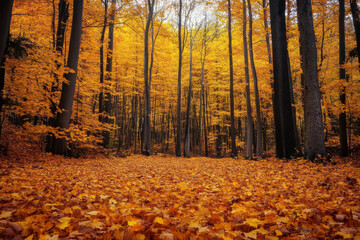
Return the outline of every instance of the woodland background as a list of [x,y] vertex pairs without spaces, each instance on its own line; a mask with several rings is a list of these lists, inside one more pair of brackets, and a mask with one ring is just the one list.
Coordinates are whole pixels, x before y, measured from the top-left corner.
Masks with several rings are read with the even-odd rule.
[[[70,128],[64,133],[51,126],[51,119],[59,108],[54,110],[52,106],[58,106],[61,92],[61,84],[66,80],[61,76],[73,70],[66,67],[71,28],[73,3],[65,1],[69,11],[61,54],[56,49],[56,38],[60,5],[58,0],[25,1],[16,0],[13,7],[6,61],[4,65],[5,79],[1,117],[1,143],[3,151],[15,152],[20,148],[35,148],[46,151],[46,139],[49,133],[66,136],[73,156],[93,150],[100,151],[101,147],[122,155],[141,152],[143,147],[144,105],[144,34],[148,9],[144,1],[116,1],[116,5],[108,1],[84,0],[80,55]],[[182,78],[181,124],[185,130],[190,73],[190,52],[192,52],[192,99],[189,116],[191,147],[192,155],[229,156],[231,152],[230,130],[229,63],[227,20],[227,1],[214,1],[184,1],[183,33],[184,39]],[[342,66],[346,71],[346,79],[339,79],[339,53],[338,1],[328,0],[316,0],[312,2],[318,61],[318,70],[326,148],[331,152],[339,147],[338,120],[341,112],[346,111],[349,149],[354,151],[360,146],[360,95],[359,66],[356,53],[356,42],[349,2],[345,2],[346,63]],[[153,21],[149,31],[149,47],[152,59],[151,90],[151,138],[153,153],[174,153],[176,140],[176,107],[178,63],[178,43],[176,11],[179,5],[171,1],[161,0],[154,7]],[[263,145],[264,151],[272,151],[275,145],[272,94],[272,75],[266,38],[270,31],[265,25],[264,20],[270,24],[268,2],[251,0],[253,20],[253,51],[257,75],[261,110]],[[241,1],[236,0],[232,3],[232,30],[233,50],[236,147],[242,152],[245,147],[246,108],[243,48],[243,6]],[[304,144],[304,127],[302,74],[295,1],[287,1],[286,10],[287,39],[300,144]],[[253,81],[250,80],[250,91],[254,127],[257,121]],[[346,88],[346,105],[341,104],[339,96],[341,88]],[[107,68],[108,57],[112,57],[112,68]],[[113,24],[113,42],[109,30]],[[254,74],[250,70],[250,79]]]

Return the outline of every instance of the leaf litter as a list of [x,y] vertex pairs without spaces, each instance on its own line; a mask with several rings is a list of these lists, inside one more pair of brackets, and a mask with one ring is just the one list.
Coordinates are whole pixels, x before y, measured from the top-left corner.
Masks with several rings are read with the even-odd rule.
[[360,169],[349,162],[343,162],[336,165],[322,165],[300,160],[286,162],[272,158],[256,161],[249,161],[241,159],[181,158],[158,156],[148,157],[137,155],[126,158],[107,158],[69,159],[46,155],[37,159],[10,160],[4,158],[0,164],[3,174],[0,175],[0,238],[9,239],[157,239],[165,240],[178,239],[354,239],[360,240]]

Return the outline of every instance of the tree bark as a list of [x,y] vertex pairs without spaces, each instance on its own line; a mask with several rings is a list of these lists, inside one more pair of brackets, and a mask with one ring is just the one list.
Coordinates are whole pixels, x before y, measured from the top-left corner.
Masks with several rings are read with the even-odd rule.
[[291,104],[292,88],[288,54],[286,34],[285,13],[285,0],[270,0],[270,6],[271,28],[273,48],[273,63],[274,85],[274,113],[275,129],[276,151],[277,157],[282,158],[290,158],[297,155],[296,146],[296,128],[295,130],[296,123],[293,117],[293,110]]
[[[83,7],[83,0],[74,0],[73,18],[69,50],[67,66],[74,71],[64,74],[64,76],[68,83],[63,82],[61,97],[59,107],[62,111],[57,114],[56,125],[58,127],[62,130],[69,129],[71,115],[76,83],[77,70],[78,64],[80,45],[81,39]],[[55,143],[53,146],[52,153],[62,155],[68,155],[67,142],[65,137],[55,138]]]
[[[357,43],[357,51],[359,65],[360,63],[360,25],[359,10],[357,4],[357,0],[350,0],[350,4],[352,16],[354,28],[355,30],[356,39]],[[359,71],[360,69],[360,64],[359,66]]]
[[252,31],[253,27],[252,25],[253,21],[251,4],[250,0],[247,0],[248,4],[249,16],[249,51],[251,67],[253,76],[254,86],[255,98],[256,114],[257,122],[256,120],[257,126],[256,149],[256,153],[257,157],[262,157],[263,148],[262,145],[262,137],[263,131],[261,114],[260,101],[258,86],[258,82],[256,69],[254,59],[253,52]]
[[108,10],[107,12],[108,6],[108,0],[105,0],[104,3],[104,20],[102,29],[101,33],[100,44],[100,81],[101,87],[99,95],[99,121],[102,122],[103,122],[104,118],[103,116],[104,112],[104,93],[103,89],[104,77],[104,41],[106,28],[107,24],[108,16]]
[[231,20],[232,22],[231,13],[231,0],[228,0],[228,37],[229,57],[230,78],[230,118],[231,124],[230,129],[231,141],[232,157],[236,157],[238,153],[237,154],[236,141],[235,118],[234,115],[234,95],[233,84],[234,86],[233,79],[233,63],[232,42],[232,31],[231,29],[232,25]]
[[175,153],[176,151],[176,156],[181,157],[181,150],[182,134],[181,107],[181,81],[182,61],[182,35],[181,31],[182,21],[182,0],[179,0],[178,24],[178,49],[179,53],[178,72],[178,79],[177,100],[177,129],[176,142],[176,146]]
[[[104,122],[107,123],[112,123],[111,114],[112,104],[111,85],[112,75],[113,57],[113,53],[114,31],[114,22],[115,18],[116,0],[112,0],[111,9],[110,19],[109,24],[108,43],[108,47],[106,63],[106,70],[105,79],[109,89],[107,90],[105,99],[104,100],[104,107],[105,117]],[[108,147],[109,147],[110,139],[110,131],[106,129],[103,133],[103,146]]]
[[318,77],[317,60],[316,41],[313,23],[311,0],[297,0],[297,6],[298,26],[300,34],[300,51],[302,64],[304,87],[304,108],[305,130],[305,158],[313,160],[319,155],[324,157],[326,153],[324,141],[324,135],[321,105],[321,100]]
[[246,85],[245,90],[246,96],[247,116],[246,121],[247,119],[246,130],[246,152],[245,156],[247,159],[251,159],[253,155],[252,156],[253,135],[253,128],[252,111],[250,99],[250,90],[249,71],[248,50],[247,44],[246,31],[247,14],[246,13],[246,0],[243,0],[243,44],[244,52],[245,74],[245,81]]
[[151,153],[151,122],[150,118],[151,110],[150,86],[149,71],[149,31],[153,16],[153,12],[155,0],[151,1],[152,0],[148,0],[148,13],[145,30],[144,35],[144,81],[145,87],[144,91],[145,93],[144,120],[144,136],[143,134],[144,147],[143,151],[142,151],[144,155],[150,155]]
[[[339,0],[339,61],[340,69],[339,73],[341,81],[346,81],[346,73],[343,64],[345,64],[345,5],[344,0]],[[343,85],[340,90],[340,100],[342,108],[339,118],[339,131],[340,139],[341,151],[340,155],[344,157],[349,155],[348,154],[347,132],[346,109],[346,89]]]
[[190,61],[189,65],[190,69],[189,76],[189,86],[187,106],[186,119],[185,129],[184,148],[184,156],[189,158],[190,156],[190,110],[191,106],[192,90],[192,77],[193,79],[192,72],[193,66],[192,61],[193,55],[194,39],[196,35],[197,31],[195,34],[195,36],[194,37],[191,29],[190,32]]

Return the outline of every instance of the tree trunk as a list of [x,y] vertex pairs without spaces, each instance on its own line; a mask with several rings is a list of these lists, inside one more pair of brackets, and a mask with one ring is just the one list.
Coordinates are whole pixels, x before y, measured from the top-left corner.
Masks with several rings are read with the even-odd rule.
[[[5,54],[7,46],[9,32],[12,14],[13,0],[4,0],[0,1],[0,113],[2,112],[3,100],[3,90],[5,82],[5,68],[4,70],[3,65],[5,62]],[[1,136],[1,131],[0,133],[0,138]],[[1,126],[0,127],[1,130]]]
[[104,41],[106,28],[107,24],[108,14],[107,8],[108,10],[108,0],[105,0],[104,5],[104,20],[102,29],[101,33],[100,44],[100,81],[101,87],[99,95],[99,121],[102,122],[104,121],[104,115],[103,117],[104,111],[104,94],[103,90],[104,76]]
[[149,31],[151,22],[153,17],[154,1],[148,0],[148,11],[149,11],[147,19],[146,24],[144,35],[144,79],[145,87],[144,91],[145,91],[144,122],[144,136],[143,134],[144,147],[143,151],[142,151],[144,155],[150,155],[151,153],[151,122],[150,118],[151,108],[150,88],[149,75]]
[[[345,64],[345,5],[344,0],[339,0],[339,57],[340,71],[339,73],[341,81],[346,81],[346,73],[343,64]],[[343,85],[340,90],[340,100],[342,107],[342,111],[339,117],[339,131],[340,139],[341,151],[340,155],[344,157],[349,155],[348,154],[347,132],[346,111],[346,89]]]
[[245,74],[245,81],[246,85],[245,89],[246,97],[247,115],[246,120],[246,152],[245,156],[247,159],[251,159],[252,157],[253,132],[253,128],[252,111],[250,99],[250,89],[249,72],[248,51],[247,45],[246,30],[247,15],[246,12],[246,2],[247,1],[243,0],[243,44],[244,52]]
[[290,158],[296,155],[296,128],[295,130],[296,123],[293,117],[293,110],[291,104],[292,89],[291,78],[289,70],[289,62],[287,46],[285,16],[285,0],[270,0],[270,6],[271,28],[273,48],[273,63],[274,85],[274,116],[275,128],[276,150],[277,157],[282,158]]
[[325,156],[326,153],[324,141],[322,115],[319,84],[318,80],[317,57],[315,32],[314,31],[311,4],[311,0],[297,0],[297,6],[298,26],[300,34],[300,51],[302,63],[304,86],[304,108],[305,130],[305,158],[312,160],[314,160],[318,155]]
[[262,135],[263,131],[260,105],[259,94],[258,86],[258,82],[254,59],[253,53],[252,32],[252,23],[253,19],[252,14],[251,4],[250,0],[247,0],[248,4],[249,16],[249,50],[250,60],[253,77],[254,84],[255,100],[257,124],[257,128],[256,149],[256,153],[257,157],[262,157],[263,148],[262,147]]
[[177,132],[176,143],[176,147],[175,152],[176,150],[176,156],[181,157],[181,145],[182,139],[181,110],[181,81],[182,61],[182,36],[181,32],[182,20],[182,0],[179,0],[178,25],[178,46],[179,53],[178,74],[178,79],[177,100]]
[[[64,73],[64,76],[68,83],[63,82],[61,97],[59,107],[62,111],[57,114],[56,122],[56,126],[63,130],[68,129],[70,124],[71,115],[76,83],[77,70],[81,38],[82,25],[83,5],[83,0],[74,0],[73,18],[69,50],[67,66],[75,72]],[[52,151],[53,154],[66,155],[70,155],[67,148],[66,137],[61,137],[55,139]]]
[[235,118],[234,115],[234,104],[233,75],[233,64],[232,43],[232,38],[231,27],[232,25],[231,20],[232,22],[231,15],[231,2],[232,1],[228,0],[228,37],[229,57],[230,77],[230,118],[231,124],[230,129],[231,141],[232,157],[236,157],[238,153],[237,154],[236,141]]
[[192,30],[190,30],[190,61],[189,65],[190,69],[189,76],[189,84],[188,99],[187,104],[186,121],[185,130],[184,149],[184,156],[189,158],[190,156],[190,110],[191,106],[192,88],[192,67],[193,69],[192,62],[194,42],[194,38],[192,34]]
[[[360,25],[359,10],[357,4],[357,0],[350,0],[351,11],[352,15],[353,23],[355,31],[356,38],[357,44],[357,50],[358,60],[359,64],[360,64]],[[359,66],[359,70],[360,69],[360,65]]]
[[[104,100],[105,121],[103,122],[108,123],[112,123],[111,114],[112,104],[111,97],[112,99],[111,92],[111,86],[113,58],[113,53],[114,31],[114,22],[115,18],[116,0],[112,0],[111,8],[111,12],[109,24],[108,43],[108,47],[106,65],[106,70],[105,79],[109,89],[107,90],[105,99]],[[103,146],[108,147],[109,147],[110,139],[110,131],[107,130],[103,132]]]

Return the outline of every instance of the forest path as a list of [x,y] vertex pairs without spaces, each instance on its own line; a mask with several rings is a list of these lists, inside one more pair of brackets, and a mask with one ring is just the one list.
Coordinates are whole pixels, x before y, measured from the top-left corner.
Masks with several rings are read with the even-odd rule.
[[286,237],[290,239],[299,239],[309,237],[346,238],[360,239],[360,169],[347,162],[326,166],[301,160],[285,162],[277,159],[250,161],[241,159],[181,158],[157,156],[148,157],[135,155],[126,158],[65,159],[59,157],[39,158],[35,160],[10,161],[5,159],[1,160],[0,183],[0,237],[12,239],[17,233],[25,239],[87,239],[91,238],[118,239],[184,239],[188,238],[219,239],[276,239]]

